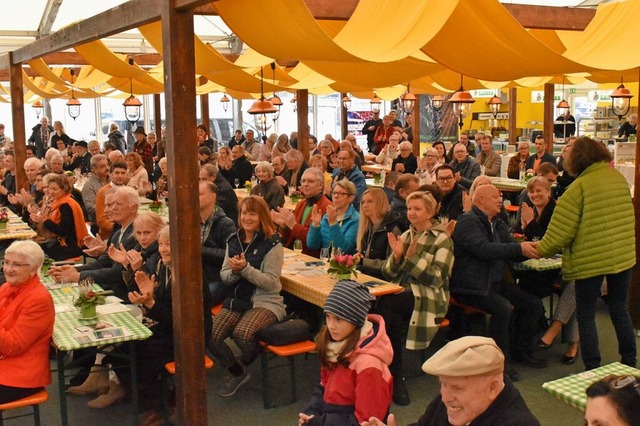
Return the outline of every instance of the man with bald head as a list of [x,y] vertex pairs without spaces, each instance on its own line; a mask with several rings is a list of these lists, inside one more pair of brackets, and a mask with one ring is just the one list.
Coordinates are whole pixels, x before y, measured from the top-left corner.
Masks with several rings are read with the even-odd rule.
[[450,292],[458,302],[474,307],[490,314],[490,336],[495,340],[507,358],[507,373],[515,382],[519,377],[510,364],[511,358],[533,368],[542,368],[547,366],[547,362],[533,356],[530,350],[535,340],[539,318],[545,313],[541,300],[514,285],[506,282],[503,273],[506,261],[510,260],[521,261],[526,257],[539,258],[532,242],[517,243],[510,234],[508,225],[499,218],[502,206],[502,199],[497,188],[491,185],[476,187],[473,197],[473,206],[471,210],[459,216],[453,235],[455,262],[450,283]]

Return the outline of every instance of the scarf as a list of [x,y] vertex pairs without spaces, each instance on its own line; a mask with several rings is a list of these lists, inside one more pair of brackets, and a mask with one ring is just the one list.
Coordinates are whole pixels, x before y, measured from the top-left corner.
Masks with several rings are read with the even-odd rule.
[[[65,194],[56,200],[52,201],[50,207],[52,211],[49,219],[56,224],[60,224],[61,216],[60,207],[64,204],[68,204],[72,211],[77,242],[78,247],[82,247],[84,238],[88,235],[84,219],[84,215],[81,208],[76,201],[72,198],[71,194]],[[61,246],[66,246],[66,241],[61,237],[60,242]]]
[[[338,363],[338,355],[341,351],[346,343],[346,339],[338,342],[332,342],[328,343],[328,349],[326,355],[328,361],[332,363]],[[360,330],[360,337],[359,341],[365,338],[369,334],[373,327],[372,323],[366,319],[364,324]],[[346,357],[348,357],[352,354],[350,354]]]

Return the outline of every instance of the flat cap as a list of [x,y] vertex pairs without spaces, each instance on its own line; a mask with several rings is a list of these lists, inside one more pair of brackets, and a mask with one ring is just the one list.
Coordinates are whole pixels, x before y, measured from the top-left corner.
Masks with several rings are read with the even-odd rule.
[[437,376],[447,376],[458,377],[467,376],[490,375],[501,373],[504,371],[504,366],[505,358],[502,352],[493,339],[485,337],[475,336],[466,336],[448,343],[424,363],[422,367],[423,371],[429,374]]

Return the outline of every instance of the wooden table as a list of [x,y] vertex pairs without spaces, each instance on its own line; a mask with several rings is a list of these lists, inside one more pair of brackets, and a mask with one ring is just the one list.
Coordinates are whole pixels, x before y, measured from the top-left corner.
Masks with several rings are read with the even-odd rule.
[[[245,198],[250,195],[250,192],[248,191],[244,188],[236,188],[234,190],[236,194],[238,200]],[[285,202],[283,207],[288,209],[290,210],[294,210],[297,204],[292,202],[290,197],[286,195],[285,196]],[[301,201],[303,200],[302,198]]]
[[614,363],[584,372],[572,375],[542,384],[543,389],[567,403],[583,412],[586,410],[586,390],[590,385],[611,374],[620,376],[627,375],[631,375],[640,376],[640,370],[624,365],[618,362]]
[[[70,302],[68,288],[58,288],[48,276],[42,280],[49,287],[56,309],[55,321],[52,339],[54,345],[57,349],[57,368],[61,425],[66,426],[68,422],[65,383],[65,359],[67,352],[84,348],[102,348],[120,344],[129,344],[130,346],[127,358],[129,359],[132,383],[132,424],[137,425],[138,408],[136,371],[135,364],[135,341],[148,339],[152,334],[151,330],[145,326],[138,320],[122,305],[112,306],[126,309],[112,309],[111,313],[100,313],[101,308],[109,307],[104,305],[98,307],[97,320],[80,320],[78,310],[69,310],[67,306]],[[78,333],[78,327],[94,325],[98,322],[105,322],[125,331],[125,335],[106,338],[94,341],[88,341],[81,343],[75,337]],[[73,293],[77,292],[77,287],[70,289]],[[94,285],[94,289],[101,290],[98,285]]]
[[[282,289],[295,296],[318,306],[323,307],[328,295],[335,285],[336,280],[326,272],[328,265],[318,266],[306,266],[304,262],[318,262],[319,259],[303,254],[298,254],[289,249],[284,248],[285,258],[281,277]],[[382,280],[359,272],[358,276],[352,279],[358,282],[367,285],[371,294],[377,297],[389,294],[399,293],[403,291],[403,287]]]
[[379,164],[364,164],[360,169],[364,172],[369,172],[377,174],[380,174],[383,170],[387,172],[387,173],[391,171],[391,167],[387,167]]
[[37,234],[34,230],[30,228],[28,224],[24,222],[21,218],[11,211],[12,210],[7,209],[9,220],[7,224],[6,229],[0,230],[0,240],[30,239],[35,238]]

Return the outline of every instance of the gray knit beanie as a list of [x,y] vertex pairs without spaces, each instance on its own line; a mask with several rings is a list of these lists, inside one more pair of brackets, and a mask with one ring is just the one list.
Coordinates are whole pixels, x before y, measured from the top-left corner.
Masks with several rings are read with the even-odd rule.
[[352,280],[343,280],[336,283],[325,301],[324,312],[333,314],[356,325],[358,327],[362,327],[366,319],[367,314],[371,307],[371,302],[376,299],[371,295],[366,287]]

